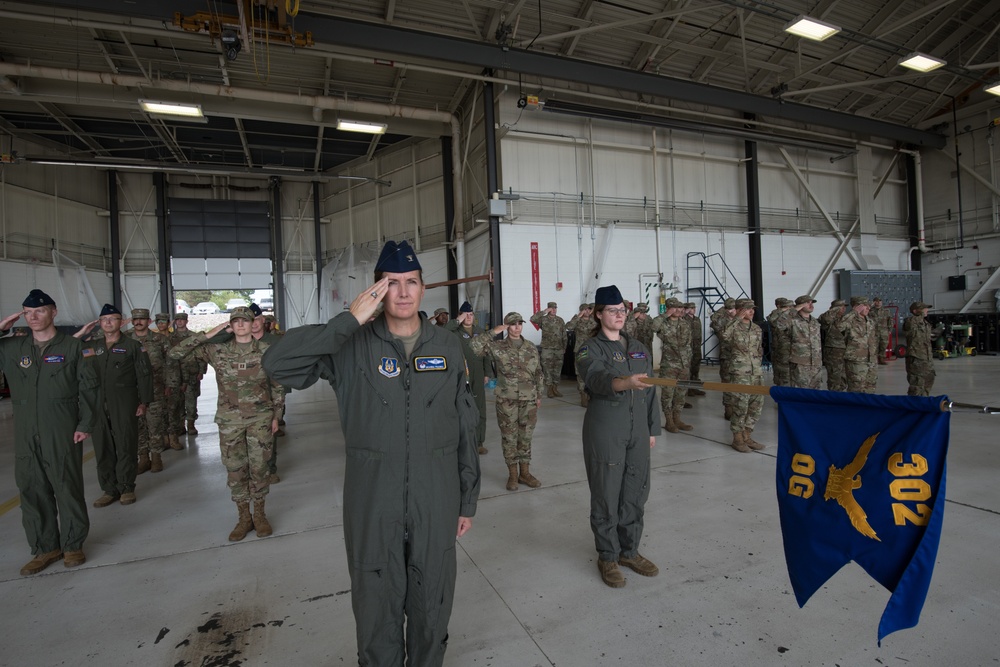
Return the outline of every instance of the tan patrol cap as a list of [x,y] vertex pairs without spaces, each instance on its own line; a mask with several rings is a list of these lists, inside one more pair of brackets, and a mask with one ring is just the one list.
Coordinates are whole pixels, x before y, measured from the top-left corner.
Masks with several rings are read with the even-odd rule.
[[524,320],[522,316],[518,312],[512,311],[505,315],[503,322],[506,325],[523,324]]
[[695,303],[693,302],[685,302],[683,305],[684,308],[695,308],[697,307]]
[[644,302],[640,302],[636,304],[635,309],[638,312],[645,313],[649,311],[648,303]]
[[238,319],[243,319],[251,322],[256,318],[250,308],[241,306],[233,309],[230,314],[230,321]]
[[751,299],[738,299],[735,306],[738,310],[750,309],[751,308],[756,308],[756,303]]
[[434,311],[433,316],[436,317],[439,315],[444,314],[448,314],[448,310],[444,308],[439,308]]
[[131,310],[131,317],[134,321],[134,319],[149,319],[149,310],[144,308],[136,308]]
[[794,300],[794,305],[800,305],[806,303],[814,303],[817,301],[810,295],[801,295]]
[[547,303],[547,308],[557,308],[558,306],[557,302],[551,301]]
[[870,305],[869,299],[864,296],[851,296],[850,301],[851,307],[859,305]]
[[910,311],[913,312],[917,310],[926,308],[929,309],[933,309],[933,306],[922,301],[913,302],[910,306]]
[[162,321],[165,322],[170,322],[170,315],[167,313],[157,313],[155,317],[155,321],[158,322]]
[[724,308],[728,310],[728,309],[732,309],[737,307],[737,301],[732,298],[727,298],[724,302]]
[[175,315],[174,319],[177,320],[188,320],[188,314],[183,312]]
[[846,306],[846,302],[842,299],[836,299],[832,301],[831,302],[831,307],[835,307]]
[[670,308],[683,308],[684,304],[675,298],[671,297],[672,298],[667,299],[665,303],[665,307]]
[[583,303],[579,305],[579,310],[581,311],[592,307],[587,303]]

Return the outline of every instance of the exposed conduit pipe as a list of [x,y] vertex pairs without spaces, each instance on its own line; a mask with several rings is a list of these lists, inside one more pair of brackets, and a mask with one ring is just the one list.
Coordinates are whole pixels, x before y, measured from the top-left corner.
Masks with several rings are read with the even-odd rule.
[[307,95],[224,86],[202,83],[160,79],[151,81],[143,77],[88,71],[78,71],[56,68],[0,63],[0,76],[29,77],[80,83],[139,88],[154,86],[157,90],[164,90],[207,95],[239,101],[251,100],[326,110],[342,111],[394,118],[400,118],[448,124],[452,140],[452,173],[454,196],[456,233],[463,230],[462,219],[463,204],[462,200],[460,138],[460,124],[455,116],[447,112],[400,105],[354,100],[347,100],[334,97]]

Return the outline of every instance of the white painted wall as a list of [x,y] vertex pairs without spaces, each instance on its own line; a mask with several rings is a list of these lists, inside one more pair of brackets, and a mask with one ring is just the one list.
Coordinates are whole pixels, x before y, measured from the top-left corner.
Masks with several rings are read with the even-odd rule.
[[[74,308],[62,302],[58,272],[54,266],[35,262],[9,261],[0,261],[0,313],[5,317],[22,309],[21,303],[32,289],[40,289],[48,294],[56,301],[58,313],[56,321],[56,325],[80,325],[97,317],[100,312],[91,313],[89,319],[83,319],[88,313],[86,308],[80,305],[74,317]],[[111,278],[109,274],[96,271],[86,271],[86,277],[99,303],[109,302],[111,298]],[[75,287],[75,278],[66,286],[68,298],[74,298],[71,288]],[[26,323],[21,320],[14,325],[22,327]]]

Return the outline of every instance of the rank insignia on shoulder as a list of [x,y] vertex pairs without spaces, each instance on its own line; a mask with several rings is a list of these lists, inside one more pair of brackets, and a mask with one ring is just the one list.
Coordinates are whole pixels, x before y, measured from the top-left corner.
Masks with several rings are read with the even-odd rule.
[[629,353],[629,357],[633,359],[646,359],[647,357],[646,353],[641,351],[635,351]]
[[120,348],[114,347],[110,349],[112,353],[121,354],[125,354],[129,351],[128,350],[124,348]]
[[445,357],[441,356],[428,356],[426,357],[415,357],[414,362],[415,370],[419,372],[432,371],[443,371],[447,370],[447,361]]
[[64,355],[51,354],[43,356],[43,362],[49,364],[59,363],[63,363],[65,359]]
[[95,349],[87,347],[82,349],[82,356],[85,358],[96,356]]
[[378,369],[379,373],[388,378],[393,378],[400,375],[400,370],[398,362],[395,358],[382,357]]
[[625,360],[625,356],[620,352],[616,351],[612,353],[612,357],[613,361],[618,362],[624,362]]
[[22,356],[19,361],[18,365],[22,368],[27,369],[32,365],[32,359],[28,356]]

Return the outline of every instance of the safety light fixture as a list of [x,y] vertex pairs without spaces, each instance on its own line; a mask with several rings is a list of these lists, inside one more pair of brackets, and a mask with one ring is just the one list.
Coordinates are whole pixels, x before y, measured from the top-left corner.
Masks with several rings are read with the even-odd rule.
[[199,119],[204,117],[202,110],[200,105],[159,102],[146,100],[139,100],[141,108],[148,113],[159,115],[177,116],[194,119]]
[[988,93],[995,95],[1000,96],[1000,81],[996,81],[987,86],[984,90]]
[[823,41],[840,32],[840,28],[836,26],[803,15],[799,15],[784,27],[784,31],[798,36],[816,41]]
[[387,124],[347,120],[338,120],[337,125],[337,130],[375,134],[384,134],[387,129]]
[[914,52],[901,59],[898,64],[913,70],[921,72],[929,72],[945,65],[946,61],[918,52]]

